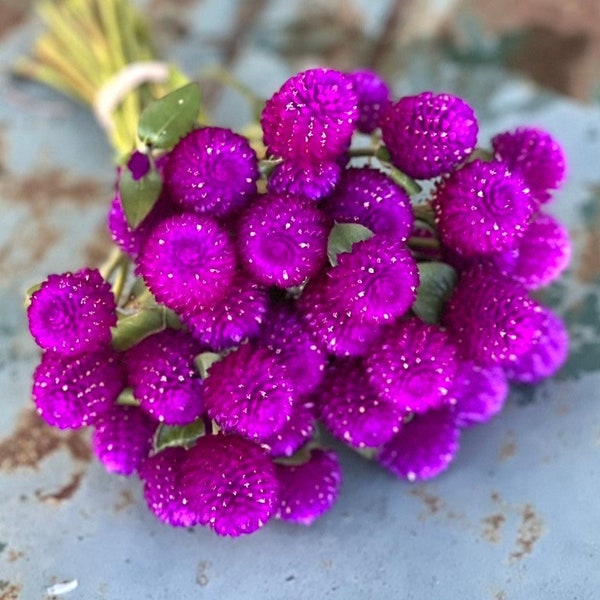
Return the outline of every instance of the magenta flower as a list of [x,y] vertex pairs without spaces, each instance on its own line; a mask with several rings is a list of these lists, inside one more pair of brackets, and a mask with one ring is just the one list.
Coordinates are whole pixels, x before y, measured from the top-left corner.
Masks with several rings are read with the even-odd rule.
[[540,129],[527,127],[517,129],[511,132],[506,132],[496,135],[492,140],[492,144],[496,158],[506,163],[512,171],[519,172],[531,190],[533,195],[538,202],[545,203],[551,199],[551,192],[559,188],[565,179],[566,169],[566,160],[560,144],[548,133]]
[[151,512],[161,521],[175,527],[190,527],[198,524],[198,517],[187,505],[184,500],[180,485],[181,467],[187,456],[187,451],[181,447],[165,448],[159,453],[144,459],[138,468],[138,473],[144,484],[144,497]]
[[152,440],[156,427],[156,423],[150,419],[147,415],[136,407],[114,405],[107,411],[98,416],[94,423],[95,427],[92,439],[92,447],[95,454],[108,472],[129,476],[136,470],[144,458],[148,456],[152,445]]
[[299,398],[294,402],[289,420],[276,432],[262,442],[263,447],[267,447],[271,456],[276,457],[289,457],[293,454],[305,443],[312,437],[315,429],[315,409],[314,404],[309,396],[304,396]]
[[237,536],[251,533],[264,525],[274,514],[277,508],[279,486],[276,478],[274,466],[265,451],[258,445],[238,436],[208,435],[197,440],[196,445],[188,451],[188,455],[181,468],[181,490],[183,502],[198,519],[199,524],[210,526],[217,534],[225,536]]
[[455,171],[438,185],[432,204],[435,210],[441,240],[448,246],[464,256],[484,255],[501,252],[514,246],[525,231],[534,207],[529,190],[521,179],[512,173],[503,163],[476,160],[459,170]]
[[319,418],[331,434],[350,445],[359,448],[379,446],[388,441],[400,428],[402,419],[405,414],[404,408],[397,402],[381,397],[370,384],[361,359],[338,359],[329,369],[320,387],[315,391],[314,396]]
[[144,339],[126,352],[125,357],[129,383],[132,387],[134,396],[140,403],[140,408],[157,421],[172,425],[185,425],[197,419],[204,411],[204,404],[202,394],[202,382],[194,367],[194,357],[202,351],[202,347],[185,332],[167,329]]
[[301,464],[293,464],[275,463],[275,471],[280,487],[280,493],[277,517],[285,521],[308,525],[330,509],[335,503],[339,495],[342,481],[342,469],[336,454],[331,450],[313,449],[307,461]]
[[235,249],[224,229],[210,217],[202,217],[189,214],[182,214],[165,220],[153,230],[142,249],[138,262],[138,271],[144,278],[149,288],[159,302],[184,315],[190,315],[202,308],[213,306],[219,302],[227,292],[233,280],[236,269]]
[[164,184],[173,201],[187,211],[221,217],[228,215],[244,207],[256,192],[256,184],[259,174],[257,158],[247,139],[227,129],[215,127],[204,127],[192,131],[180,140],[170,153],[165,167]]
[[367,134],[371,133],[378,127],[381,110],[390,102],[390,94],[389,89],[384,80],[372,71],[363,70],[350,73],[349,76],[353,83],[358,99],[358,103],[359,117],[357,125],[358,131]]
[[388,103],[382,111],[380,122],[383,140],[390,153],[394,165],[411,177],[419,179],[427,179],[447,173],[464,161],[477,145],[478,124],[473,110],[463,99],[447,94],[435,95],[431,92],[424,92],[418,95],[403,97],[396,104]]
[[208,413],[224,432],[238,434],[260,442],[270,437],[283,427],[290,418],[294,399],[294,390],[285,366],[275,354],[264,348],[258,348],[251,344],[245,344],[212,365],[204,382],[204,401]]
[[443,407],[415,415],[413,419],[403,425],[399,433],[381,448],[376,458],[379,463],[398,477],[412,481],[429,479],[435,477],[448,468],[458,451],[460,431],[455,422],[453,412],[450,407]]
[[257,335],[264,320],[268,305],[268,294],[266,289],[254,281],[243,272],[238,271],[226,296],[215,306],[200,309],[186,319],[186,324],[194,338],[205,346],[215,351],[220,351],[239,344],[246,338],[252,338]]
[[280,89],[266,102],[261,118],[264,140],[270,154],[276,156],[301,162],[333,162],[346,151],[349,146],[358,118],[358,101],[351,78],[337,71],[328,69],[312,69],[297,74],[286,81]]
[[276,285],[282,287],[290,287],[301,284],[305,279],[314,275],[326,261],[327,241],[330,226],[329,221],[324,214],[306,199],[268,194],[255,201],[240,217],[237,243],[242,265],[263,285]]
[[366,370],[370,383],[382,397],[397,404],[401,410],[421,413],[445,403],[457,369],[457,349],[446,332],[438,326],[423,323],[417,317],[396,323],[382,333],[381,337],[374,343],[366,360]]
[[60,429],[70,428],[74,429],[93,424],[102,413],[108,411],[125,385],[123,369],[116,353],[108,348],[74,357],[68,357],[52,352],[44,353],[39,364],[34,373],[32,395],[39,415],[49,424]]
[[342,170],[339,164],[332,162],[303,162],[286,161],[276,166],[269,178],[268,185],[269,192],[278,195],[287,195],[301,197],[314,201],[319,200],[327,196],[333,191],[339,180]]
[[74,356],[99,349],[111,343],[111,327],[117,323],[115,299],[110,286],[102,277],[97,269],[86,268],[74,273],[53,274],[32,294],[31,301],[27,311],[30,332],[40,348],[66,356]]
[[400,188],[385,174],[377,170],[367,167],[363,168],[351,168],[344,171],[340,182],[335,191],[323,204],[323,209],[335,222],[352,223],[359,223],[370,229],[373,233],[387,235],[396,239],[404,241],[410,236],[414,220],[409,196],[404,190]]

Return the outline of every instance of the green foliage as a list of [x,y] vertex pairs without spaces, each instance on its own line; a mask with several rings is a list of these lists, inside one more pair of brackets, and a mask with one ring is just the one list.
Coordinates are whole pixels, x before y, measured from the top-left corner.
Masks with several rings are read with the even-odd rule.
[[151,211],[159,196],[162,188],[162,181],[158,172],[153,169],[149,170],[147,174],[135,181],[129,169],[124,168],[120,179],[119,186],[122,206],[129,226],[133,228],[137,227]]
[[329,261],[332,266],[336,266],[338,262],[337,258],[339,254],[344,253],[351,252],[354,244],[358,242],[368,240],[373,236],[373,232],[363,225],[356,223],[336,223],[329,234],[327,250]]
[[189,424],[182,426],[171,426],[163,424],[159,425],[155,434],[153,443],[154,451],[159,452],[164,449],[171,447],[186,447],[191,445],[197,439],[206,433],[203,420],[199,419]]
[[443,305],[452,292],[457,280],[457,274],[454,268],[445,263],[439,262],[425,262],[418,265],[419,269],[420,283],[417,293],[417,297],[412,307],[412,309],[424,322],[434,324],[439,322]]

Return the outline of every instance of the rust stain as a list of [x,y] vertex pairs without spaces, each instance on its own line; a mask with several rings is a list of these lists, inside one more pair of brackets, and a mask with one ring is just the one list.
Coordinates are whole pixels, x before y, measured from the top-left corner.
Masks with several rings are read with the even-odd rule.
[[12,563],[13,563],[24,557],[24,552],[13,549],[9,549],[6,554],[6,558],[7,562]]
[[92,454],[83,431],[60,431],[52,428],[45,423],[33,409],[26,409],[20,415],[16,428],[11,435],[0,441],[0,471],[11,472],[22,468],[39,469],[41,462],[48,456],[61,449],[67,450],[74,460],[87,463],[91,460]]
[[517,447],[514,438],[514,433],[510,430],[507,434],[507,438],[505,442],[500,449],[498,455],[498,459],[502,462],[514,457],[517,451]]
[[196,582],[199,586],[204,587],[208,585],[209,581],[208,577],[207,572],[212,563],[209,561],[201,560],[198,565],[196,576]]
[[29,11],[32,0],[3,0],[0,6],[0,39],[4,38],[7,35],[14,29],[23,24]]
[[521,514],[521,522],[519,527],[516,545],[516,550],[512,552],[509,558],[509,562],[513,563],[519,561],[527,555],[532,553],[536,544],[546,531],[545,523],[537,513],[532,505],[527,504],[522,507]]
[[114,504],[113,508],[115,512],[120,512],[127,508],[135,503],[135,498],[131,490],[121,490],[119,500]]
[[46,492],[36,491],[36,497],[42,502],[54,505],[58,505],[65,501],[70,500],[75,494],[79,488],[85,472],[78,471],[73,474],[69,482],[55,492]]
[[482,521],[483,528],[482,533],[482,538],[491,543],[497,543],[501,541],[502,533],[502,528],[507,519],[502,513],[497,513],[484,518]]
[[596,223],[595,225],[586,231],[585,240],[582,246],[581,254],[579,258],[576,274],[578,280],[582,283],[587,284],[591,283],[600,278],[600,225]]
[[425,508],[425,516],[436,515],[443,508],[444,504],[442,500],[437,496],[428,492],[424,487],[419,486],[409,491],[409,494],[419,499]]
[[21,585],[12,584],[7,581],[0,580],[0,600],[19,600],[20,594],[22,587]]

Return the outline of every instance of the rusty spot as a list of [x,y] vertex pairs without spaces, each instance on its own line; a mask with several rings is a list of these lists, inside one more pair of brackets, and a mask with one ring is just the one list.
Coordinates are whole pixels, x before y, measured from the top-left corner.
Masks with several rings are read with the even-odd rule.
[[55,492],[47,492],[45,493],[38,490],[35,495],[42,502],[57,505],[72,498],[79,488],[84,475],[84,472],[79,471],[74,473],[68,483]]
[[517,448],[514,438],[514,434],[511,430],[507,434],[507,438],[505,442],[500,449],[498,455],[498,459],[501,461],[505,461],[515,456]]
[[443,501],[437,496],[428,492],[425,487],[419,486],[409,491],[409,494],[419,499],[426,508],[425,515],[436,515],[444,505]]
[[87,462],[91,461],[92,454],[83,431],[61,431],[52,428],[45,423],[33,409],[26,409],[21,414],[18,420],[16,428],[10,436],[0,441],[0,471],[11,472],[21,468],[39,469],[41,462],[48,456],[61,449],[67,450],[76,461]]
[[21,585],[12,584],[8,581],[0,580],[0,600],[19,600],[20,594],[22,587]]
[[199,586],[204,587],[208,585],[209,581],[208,577],[207,572],[212,563],[209,561],[201,560],[198,565],[196,576],[196,582]]
[[4,38],[7,35],[14,29],[23,24],[29,11],[32,0],[3,0],[0,6],[0,39]]
[[121,491],[119,495],[119,500],[114,504],[113,508],[115,512],[120,512],[135,503],[135,498],[131,490],[125,490]]
[[494,600],[506,600],[506,595],[504,591],[502,590],[496,593],[494,597]]
[[9,549],[6,553],[5,557],[7,562],[12,563],[13,563],[24,557],[24,552],[17,550],[13,549]]
[[579,258],[576,274],[578,280],[582,283],[587,284],[591,283],[600,278],[600,226],[597,222],[595,225],[586,231],[585,240],[581,248],[581,254]]
[[544,535],[546,528],[544,522],[537,514],[533,506],[529,504],[525,504],[521,510],[521,521],[518,532],[516,544],[517,548],[509,557],[509,562],[513,563],[532,553],[537,542]]
[[506,517],[503,514],[497,513],[482,519],[483,528],[482,533],[482,538],[491,543],[498,543],[501,539],[502,527],[506,521]]

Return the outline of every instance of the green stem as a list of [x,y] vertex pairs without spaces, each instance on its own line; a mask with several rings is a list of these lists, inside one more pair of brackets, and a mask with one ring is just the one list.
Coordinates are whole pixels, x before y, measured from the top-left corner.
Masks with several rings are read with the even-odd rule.
[[440,243],[437,239],[433,238],[409,237],[407,244],[411,247],[415,248],[430,249],[439,249]]

